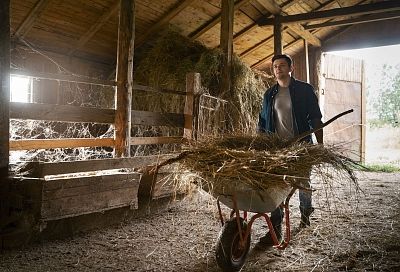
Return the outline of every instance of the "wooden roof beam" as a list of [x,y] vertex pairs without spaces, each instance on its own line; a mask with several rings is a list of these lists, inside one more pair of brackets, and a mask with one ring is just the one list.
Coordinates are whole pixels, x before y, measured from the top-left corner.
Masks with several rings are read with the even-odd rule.
[[[193,40],[197,39],[199,37],[216,25],[221,21],[221,13],[218,14],[218,15],[213,18],[208,22],[204,25],[190,34],[189,37]],[[234,7],[234,11],[238,9],[249,2],[251,0],[240,0],[239,2],[235,3]]]
[[301,24],[295,24],[291,25],[288,25],[288,28],[304,39],[311,44],[318,47],[321,47],[321,41],[314,35],[309,31],[304,28]]
[[331,21],[318,24],[311,24],[303,27],[308,30],[327,27],[340,26],[359,24],[364,23],[368,23],[378,21],[400,18],[400,11],[391,11],[393,12],[388,12],[375,14],[367,15],[360,17],[342,20],[336,21]]
[[[273,41],[274,37],[274,35],[270,35],[270,36],[251,47],[239,54],[239,57],[243,58],[260,48]],[[282,31],[282,33],[285,33],[287,31],[287,27],[285,27]]]
[[[273,57],[274,53],[271,54],[255,63],[256,64],[251,65],[251,68],[254,68],[260,65],[269,59],[270,59]],[[293,46],[295,46],[301,42],[303,40],[298,39],[300,40],[295,40],[283,47],[284,50]],[[320,9],[326,8],[330,6],[336,2],[336,0],[332,0],[334,1],[327,2],[319,7],[317,10],[322,10]],[[363,1],[358,2],[358,4],[364,3],[365,1],[366,0],[361,0]],[[313,33],[319,32],[318,31],[319,29],[316,29]],[[327,20],[331,20],[333,19],[329,19]]]
[[23,38],[29,31],[33,26],[37,18],[39,18],[42,12],[43,12],[50,0],[39,0],[24,20],[19,26],[13,35],[15,37]]
[[[271,53],[271,54],[255,63],[256,64],[251,65],[251,68],[255,68],[263,63],[274,56],[274,53]],[[284,50],[288,48],[296,45],[303,42],[302,38],[297,40],[295,40],[287,44],[283,47]]]
[[152,36],[156,33],[166,24],[170,21],[181,12],[181,11],[194,2],[194,0],[186,0],[184,1],[178,1],[178,2],[172,9],[162,16],[162,18],[149,29],[143,36],[139,37],[136,42],[135,47],[138,47],[144,43],[147,39],[147,38]]
[[112,7],[108,9],[108,11],[104,13],[103,14],[95,24],[91,26],[85,34],[81,36],[76,46],[68,52],[68,55],[72,55],[78,50],[84,46],[97,32],[99,30],[107,23],[111,16],[115,14],[119,7],[119,1],[116,1]]
[[[312,44],[319,47],[321,46],[321,41],[315,36],[310,32],[307,30],[305,30],[303,26],[299,24],[292,24],[288,26],[291,30]],[[282,19],[281,23],[282,21],[283,23],[285,19],[288,14],[282,10],[280,6],[275,3],[275,1],[271,0],[257,0],[262,6],[272,14],[275,15],[279,15],[280,20]],[[276,18],[271,18],[272,21]]]
[[[273,41],[274,39],[274,35],[272,35],[270,36],[258,43],[252,47],[244,51],[238,56],[242,58],[245,57],[254,51],[255,51],[260,48]],[[289,28],[286,26],[282,28],[282,34],[288,32]]]
[[[250,67],[253,68],[257,67],[268,60],[272,58],[274,54],[270,54],[266,57],[251,65]],[[288,44],[284,46],[284,50],[285,50],[293,46],[295,46],[299,44],[302,40],[300,39],[296,40],[295,40]],[[327,2],[319,7],[317,10],[323,9],[324,8],[328,8],[332,5],[336,3],[336,0],[332,0],[332,1]],[[366,1],[367,0],[363,0],[360,2],[357,3],[360,4]],[[315,33],[319,31],[319,29],[317,29],[312,32]],[[342,31],[344,31],[343,29]]]
[[[257,22],[254,22],[240,31],[234,35],[233,40],[234,41],[238,39],[246,34],[251,31],[257,28],[258,26]],[[288,0],[282,5],[281,9],[286,8],[288,8],[297,3],[298,0]],[[330,0],[333,1],[337,1],[335,0]]]
[[[390,1],[385,1],[376,3],[352,6],[321,11],[316,11],[305,13],[300,14],[283,16],[281,19],[283,24],[308,22],[317,20],[330,19],[340,17],[362,15],[364,14],[379,13],[400,10],[400,2],[396,0],[392,0]],[[259,26],[269,25],[273,25],[273,18],[264,17],[257,21]]]
[[257,23],[252,23],[252,24],[239,31],[239,32],[234,35],[233,40],[234,41],[238,40],[238,39],[246,34],[251,31],[257,28],[258,28],[258,27]]
[[[241,53],[239,56],[243,58],[244,57],[248,55],[254,51],[269,43],[273,41],[273,36],[271,36],[267,38],[258,43],[257,44]],[[320,9],[328,8],[336,3],[336,0],[331,0],[321,5],[317,10],[322,10]],[[288,27],[286,26],[284,26],[282,31],[283,33],[288,31]],[[285,46],[284,49],[286,48]]]

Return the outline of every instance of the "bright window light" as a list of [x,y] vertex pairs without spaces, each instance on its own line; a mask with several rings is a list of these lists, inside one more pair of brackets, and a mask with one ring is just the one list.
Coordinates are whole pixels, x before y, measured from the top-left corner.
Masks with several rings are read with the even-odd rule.
[[11,83],[10,88],[11,94],[10,101],[13,102],[23,102],[27,103],[32,102],[32,81],[30,77],[20,76],[16,76],[12,75],[11,78]]

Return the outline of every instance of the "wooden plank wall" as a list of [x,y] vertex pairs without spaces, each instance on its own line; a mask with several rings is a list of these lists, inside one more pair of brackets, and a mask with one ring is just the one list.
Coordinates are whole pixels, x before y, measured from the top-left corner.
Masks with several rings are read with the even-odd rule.
[[[319,74],[320,70],[319,66],[320,60],[319,61],[321,52],[317,48],[309,47],[309,66],[310,84],[313,86],[315,90],[318,90],[319,82]],[[306,64],[305,60],[306,60],[304,49],[301,52],[293,56],[292,57],[294,63],[295,69],[293,74],[295,78],[307,82],[306,68]]]
[[[35,91],[32,102],[37,103],[41,103],[56,104],[60,105],[68,103],[69,104],[78,105],[79,101],[74,102],[65,95],[65,89],[78,88],[87,89],[87,85],[72,83],[72,79],[69,83],[64,81],[57,80],[58,75],[65,77],[72,74],[76,75],[84,81],[87,77],[97,79],[105,79],[112,69],[110,65],[92,62],[86,60],[45,51],[41,51],[42,54],[39,54],[28,47],[17,44],[14,44],[14,48],[11,52],[11,59],[13,67],[12,73],[21,75],[32,76],[33,86]],[[91,87],[106,92],[111,99],[111,103],[113,106],[114,92],[113,88],[101,88],[94,86]],[[47,78],[54,77],[56,80],[45,80],[47,73],[55,76],[47,76]]]

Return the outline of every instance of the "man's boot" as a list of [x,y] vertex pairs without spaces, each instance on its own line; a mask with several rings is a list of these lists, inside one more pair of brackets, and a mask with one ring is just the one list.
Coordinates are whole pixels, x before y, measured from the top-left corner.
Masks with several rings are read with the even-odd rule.
[[304,228],[310,226],[310,215],[313,213],[314,209],[313,207],[308,208],[300,207],[301,216],[301,220],[299,228]]
[[[271,217],[270,217],[273,228],[277,237],[279,244],[282,240],[282,223],[284,215],[284,211],[282,207],[278,206],[275,210],[271,212]],[[260,249],[264,248],[265,247],[274,245],[274,244],[270,231],[268,231],[265,236],[261,237],[258,244],[257,244]]]
[[[263,246],[273,246],[274,244],[270,231],[268,231],[265,236],[261,237],[259,241],[259,244]],[[273,227],[276,235],[277,237],[278,243],[281,243],[282,241],[282,225],[280,224],[277,226],[275,226]]]

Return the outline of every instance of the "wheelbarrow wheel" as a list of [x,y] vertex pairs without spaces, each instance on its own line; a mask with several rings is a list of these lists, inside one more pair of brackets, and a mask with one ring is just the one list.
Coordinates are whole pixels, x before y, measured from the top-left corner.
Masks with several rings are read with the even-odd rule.
[[[225,222],[225,223],[219,234],[217,241],[216,248],[216,259],[219,266],[223,271],[239,271],[243,266],[247,256],[250,246],[251,238],[249,234],[244,245],[240,245],[240,235],[236,219],[235,217]],[[240,218],[240,222],[242,229],[243,236],[246,233],[247,225],[243,218]]]

